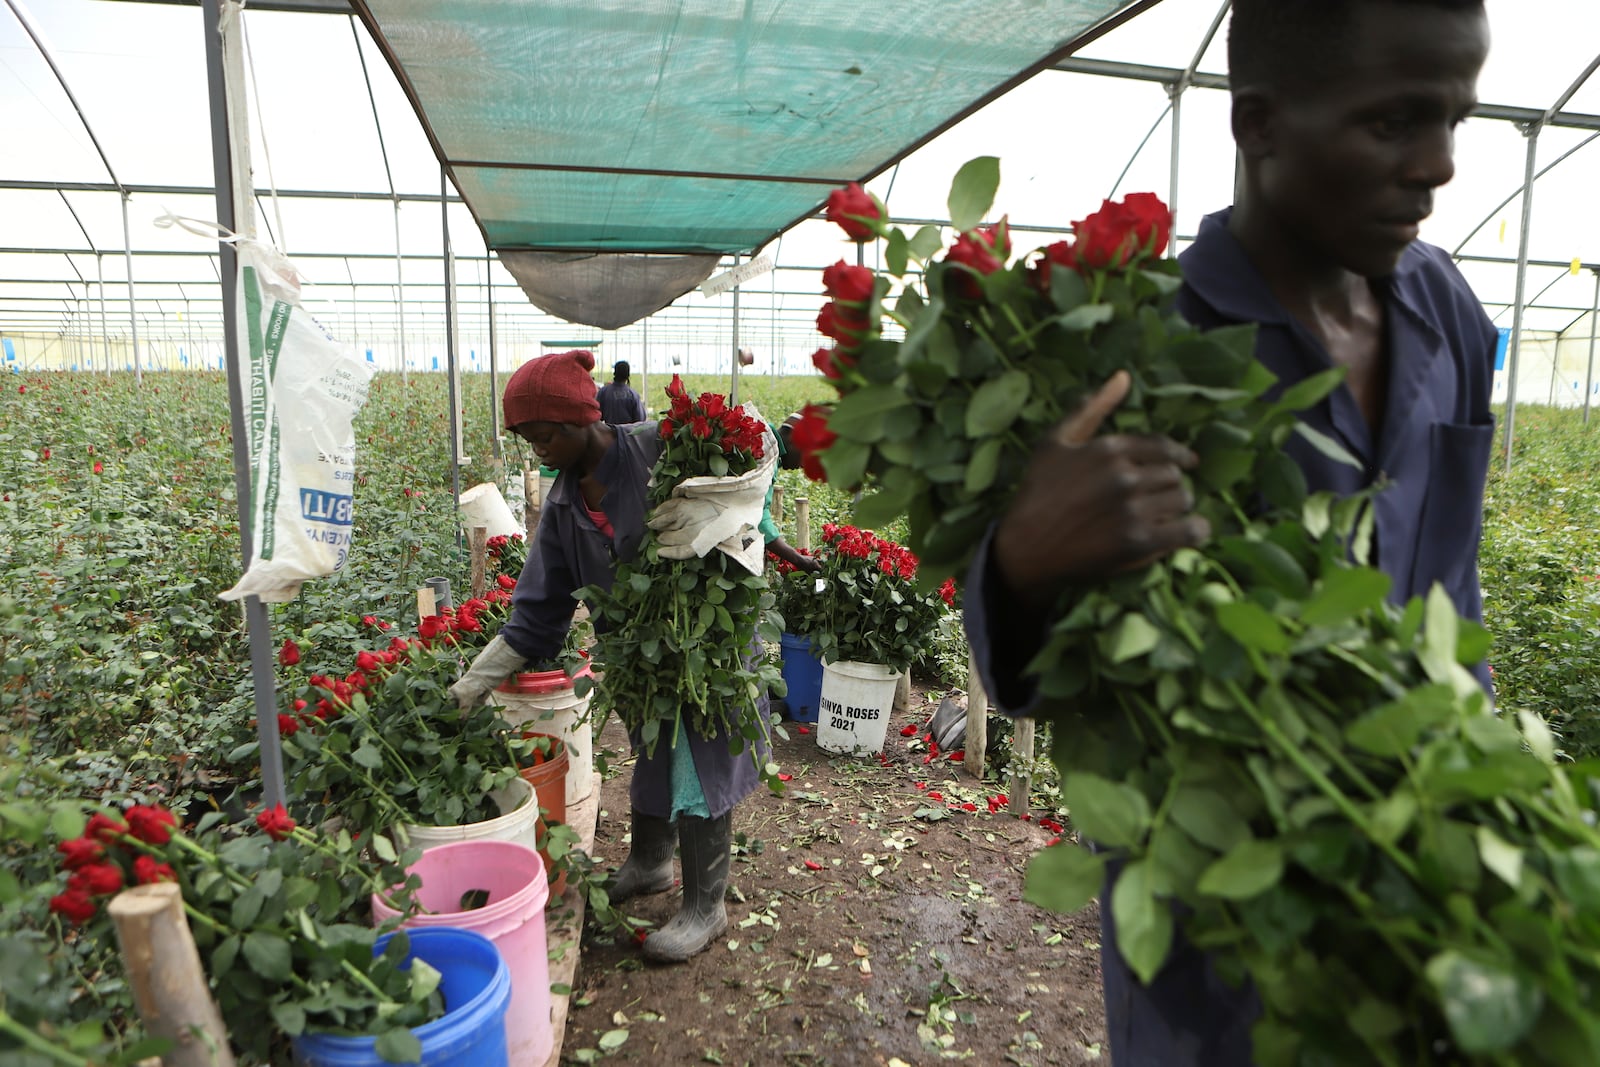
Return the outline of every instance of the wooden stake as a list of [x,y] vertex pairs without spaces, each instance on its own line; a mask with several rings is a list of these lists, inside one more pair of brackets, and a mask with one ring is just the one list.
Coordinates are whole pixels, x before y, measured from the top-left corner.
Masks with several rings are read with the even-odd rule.
[[1031,767],[1034,755],[1035,721],[1030,718],[1018,718],[1014,723],[1011,759],[1011,786],[1008,808],[1012,815],[1019,818],[1028,813],[1031,790]]
[[968,698],[968,710],[964,746],[965,754],[963,765],[968,772],[981,781],[984,774],[987,744],[987,723],[988,701],[976,663],[969,655]]
[[418,622],[437,613],[434,591],[429,587],[425,586],[419,588],[416,593],[417,605]]
[[141,1018],[150,1035],[175,1042],[161,1059],[165,1067],[233,1067],[235,1062],[220,1014],[210,995],[199,955],[186,921],[179,887],[169,881],[125,889],[114,898],[107,909],[115,924],[123,961]]
[[470,586],[472,598],[482,597],[486,590],[486,554],[487,526],[474,526],[469,532],[470,566]]
[[782,486],[775,486],[773,489],[772,506],[771,510],[772,512],[773,521],[780,524],[783,520],[783,512],[784,490]]
[[809,499],[805,497],[798,497],[795,502],[796,508],[796,535],[795,546],[800,550],[811,551],[811,537],[809,507]]
[[908,668],[898,676],[893,705],[893,711],[898,712],[904,712],[910,708],[912,697],[911,675]]

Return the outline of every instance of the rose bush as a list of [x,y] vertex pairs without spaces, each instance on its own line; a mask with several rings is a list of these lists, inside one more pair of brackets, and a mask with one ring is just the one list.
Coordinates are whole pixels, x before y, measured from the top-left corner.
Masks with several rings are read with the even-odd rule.
[[136,804],[120,814],[94,813],[79,834],[57,844],[65,887],[50,900],[50,909],[70,927],[86,927],[88,937],[112,938],[102,904],[124,888],[163,880],[179,884],[186,914],[233,1046],[265,1063],[288,1059],[287,1041],[305,1032],[377,1036],[377,1051],[386,1059],[407,1063],[419,1057],[422,1048],[410,1029],[443,1015],[438,973],[420,960],[401,970],[408,944],[401,930],[381,955],[372,954],[377,937],[397,927],[397,921],[375,928],[369,925],[371,892],[383,891],[408,908],[419,881],[404,870],[420,853],[400,854],[386,836],[370,835],[359,845],[350,833],[316,834],[298,826],[281,807],[257,814],[257,833],[223,833],[218,814],[204,818],[191,834],[180,829],[174,816],[162,808]]

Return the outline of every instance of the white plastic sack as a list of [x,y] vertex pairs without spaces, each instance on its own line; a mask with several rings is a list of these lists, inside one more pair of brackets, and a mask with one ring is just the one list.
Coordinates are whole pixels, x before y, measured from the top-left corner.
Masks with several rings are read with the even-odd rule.
[[351,540],[355,454],[353,419],[365,401],[373,369],[330,338],[300,305],[300,279],[285,257],[271,246],[239,238],[238,312],[248,450],[251,460],[251,502],[252,558],[240,582],[220,596],[229,601],[253,594],[270,603],[292,600],[305,580],[337,574],[347,559]]
[[[734,477],[701,476],[687,479],[674,488],[670,497],[656,508],[646,523],[656,533],[660,557],[671,559],[703,557],[713,550],[723,551],[752,573],[762,574],[766,543],[757,528],[762,520],[766,497],[776,470],[778,449],[775,436],[769,425],[763,435],[763,456],[757,468]],[[765,421],[752,403],[741,405],[745,415]]]

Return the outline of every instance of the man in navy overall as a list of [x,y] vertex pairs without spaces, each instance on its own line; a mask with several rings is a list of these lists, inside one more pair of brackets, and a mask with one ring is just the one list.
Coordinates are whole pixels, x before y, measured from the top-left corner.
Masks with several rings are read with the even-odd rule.
[[[1345,383],[1301,418],[1360,458],[1360,471],[1331,461],[1298,439],[1289,446],[1311,489],[1346,493],[1377,484],[1375,561],[1393,580],[1393,598],[1400,603],[1441,582],[1464,617],[1481,618],[1477,559],[1483,491],[1494,428],[1489,405],[1496,331],[1444,251],[1415,241],[1436,189],[1452,179],[1454,127],[1472,112],[1489,38],[1482,0],[1236,0],[1229,40],[1233,130],[1243,175],[1235,206],[1204,219],[1195,242],[1180,258],[1185,282],[1178,309],[1198,326],[1258,323],[1257,356],[1286,386],[1331,366],[1347,369]],[[1168,439],[1093,434],[1126,395],[1127,377],[1120,373],[1060,427],[1039,452],[1008,512],[994,526],[969,575],[967,628],[986,683],[1004,710],[1026,716],[1036,696],[1020,670],[1040,646],[1049,608],[1070,588],[1205,540],[1209,533],[1182,481],[1197,457]],[[1253,990],[1233,990],[1219,979],[1205,955],[1181,940],[1148,988],[1131,975],[1116,950],[1107,889],[1101,901],[1104,984],[1112,1058],[1117,1067],[1247,1067],[1252,1061],[1250,1028],[1260,1012]]]

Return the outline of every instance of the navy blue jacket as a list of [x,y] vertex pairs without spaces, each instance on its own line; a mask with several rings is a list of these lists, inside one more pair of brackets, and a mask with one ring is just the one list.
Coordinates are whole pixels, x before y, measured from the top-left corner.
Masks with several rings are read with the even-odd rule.
[[[1288,447],[1312,490],[1350,493],[1381,481],[1388,485],[1375,501],[1374,563],[1393,579],[1391,598],[1399,604],[1441,582],[1464,617],[1482,620],[1477,560],[1483,494],[1493,435],[1490,397],[1497,332],[1445,251],[1417,242],[1407,249],[1393,275],[1378,286],[1384,302],[1389,378],[1383,425],[1375,440],[1351,391],[1343,386],[1301,416],[1306,424],[1336,439],[1364,464],[1360,471],[1327,458],[1296,435]],[[1249,1029],[1259,1011],[1253,992],[1232,990],[1219,980],[1204,955],[1181,939],[1150,988],[1139,985],[1116,951],[1108,888],[1102,899],[1102,963],[1112,1057],[1118,1067],[1247,1067],[1250,1061]],[[1194,244],[1179,257],[1185,282],[1177,307],[1189,321],[1205,329],[1258,322],[1257,357],[1286,386],[1333,366],[1322,343],[1283,309],[1227,227],[1230,210],[1206,217]],[[1033,688],[1015,678],[995,677],[993,651],[999,641],[1039,644],[1043,634],[1015,634],[1005,627],[1010,618],[989,572],[988,539],[968,571],[966,630],[984,683],[1006,713],[1027,716],[1034,701]],[[1027,662],[1026,647],[1008,655],[1008,662]]]
[[[617,438],[598,465],[594,476],[607,487],[600,505],[613,529],[614,539],[604,536],[587,515],[577,478],[560,472],[545,502],[539,525],[513,596],[511,616],[500,634],[514,650],[529,660],[555,657],[561,649],[576,609],[575,590],[590,585],[610,590],[618,563],[635,559],[646,530],[646,493],[652,469],[662,446],[656,421],[625,426],[613,426]],[[749,752],[730,756],[728,738],[705,738],[686,728],[685,732],[712,818],[725,814],[759,785],[759,775]],[[671,818],[670,747],[663,742],[649,759],[640,750],[631,783],[633,808],[661,818]],[[766,722],[766,707],[757,707],[761,722]]]
[[639,394],[625,383],[611,382],[598,388],[597,399],[603,421],[615,425],[624,425],[646,421],[647,415],[644,404]]

